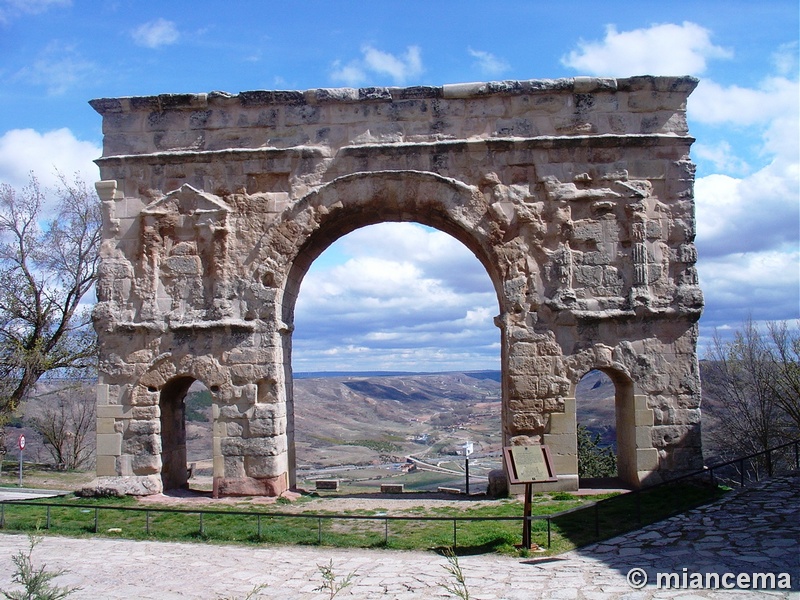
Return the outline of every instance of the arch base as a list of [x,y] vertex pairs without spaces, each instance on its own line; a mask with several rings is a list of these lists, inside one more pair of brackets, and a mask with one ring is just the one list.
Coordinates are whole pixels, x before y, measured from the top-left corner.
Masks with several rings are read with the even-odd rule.
[[215,477],[213,484],[213,494],[214,498],[225,497],[260,496],[277,497],[289,490],[287,475],[288,474],[284,473],[275,477],[255,478],[251,477],[233,478]]

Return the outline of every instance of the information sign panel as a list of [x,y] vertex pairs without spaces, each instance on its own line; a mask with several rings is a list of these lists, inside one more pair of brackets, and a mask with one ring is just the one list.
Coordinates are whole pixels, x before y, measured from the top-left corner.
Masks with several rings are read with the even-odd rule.
[[508,476],[510,484],[550,482],[557,481],[547,445],[533,445],[531,446],[516,446],[504,447],[505,461]]
[[510,484],[525,484],[524,520],[523,525],[522,548],[532,549],[531,523],[532,501],[532,488],[534,483],[558,482],[554,471],[549,450],[546,445],[532,445],[530,446],[509,446],[503,448],[504,456],[504,463]]

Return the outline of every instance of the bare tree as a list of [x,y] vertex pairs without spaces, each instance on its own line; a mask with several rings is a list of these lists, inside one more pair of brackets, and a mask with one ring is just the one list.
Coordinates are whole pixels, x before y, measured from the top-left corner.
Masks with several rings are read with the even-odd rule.
[[77,469],[86,464],[92,457],[92,444],[96,418],[95,400],[92,387],[79,383],[72,383],[45,395],[39,395],[31,419],[33,426],[42,436],[45,444],[57,468],[63,470]]
[[[97,270],[100,233],[99,201],[78,178],[71,182],[62,176],[57,190],[48,196],[32,173],[30,183],[19,192],[7,184],[0,184],[0,426],[9,418],[43,375],[49,372],[93,368],[96,364],[96,341],[90,322],[90,312],[81,302],[94,284]],[[48,222],[45,212],[49,204],[56,207]]]
[[752,319],[748,319],[734,336],[733,341],[725,342],[716,333],[703,368],[703,379],[705,412],[710,418],[708,438],[717,453],[728,458],[762,451],[778,444],[795,438],[800,430],[798,386],[799,353],[800,343],[797,330],[792,330],[784,323],[769,323],[765,331],[759,329]]
[[796,433],[800,433],[800,324],[796,323],[794,328],[790,328],[786,322],[773,322],[768,324],[768,331],[771,350],[771,358],[773,373],[769,383],[777,402],[780,407],[792,421]]

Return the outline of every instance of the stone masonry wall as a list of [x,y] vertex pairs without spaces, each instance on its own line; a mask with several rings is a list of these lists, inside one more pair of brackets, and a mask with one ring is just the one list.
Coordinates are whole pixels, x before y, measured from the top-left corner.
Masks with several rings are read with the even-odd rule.
[[562,488],[577,486],[574,385],[589,370],[600,367],[616,382],[620,475],[635,485],[700,466],[700,393],[696,354],[697,321],[703,305],[695,271],[693,178],[685,104],[697,81],[691,78],[637,77],[626,79],[575,78],[402,88],[322,89],[300,92],[256,91],[92,100],[91,104],[103,117],[104,146],[98,190],[103,204],[104,232],[95,322],[101,348],[98,402],[98,474],[106,483],[144,494],[161,490],[165,456],[179,452],[163,438],[161,416],[181,401],[178,382],[203,381],[214,397],[214,481],[217,494],[279,494],[294,483],[293,422],[290,354],[294,304],[302,278],[312,261],[335,239],[361,226],[384,221],[417,221],[440,229],[463,241],[485,266],[497,292],[503,378],[503,433],[506,443],[546,442],[552,448]]

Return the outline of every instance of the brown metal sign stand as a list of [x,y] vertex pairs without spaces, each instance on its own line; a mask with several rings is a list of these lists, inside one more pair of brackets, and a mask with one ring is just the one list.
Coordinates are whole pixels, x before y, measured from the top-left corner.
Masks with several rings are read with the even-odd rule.
[[533,483],[549,483],[557,481],[548,447],[544,445],[534,445],[532,446],[511,446],[503,448],[505,466],[509,484],[525,484],[525,490],[523,534],[522,547],[530,550],[532,545],[531,534],[532,488]]

